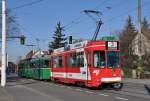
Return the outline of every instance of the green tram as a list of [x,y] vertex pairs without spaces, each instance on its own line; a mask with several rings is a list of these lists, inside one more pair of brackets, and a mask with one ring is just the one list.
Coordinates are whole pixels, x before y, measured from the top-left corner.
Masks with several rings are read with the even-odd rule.
[[18,67],[18,73],[20,77],[30,78],[42,80],[46,80],[50,79],[51,72],[50,71],[50,58],[48,57],[41,57],[39,58],[28,59],[20,60],[20,61],[18,65],[19,69]]

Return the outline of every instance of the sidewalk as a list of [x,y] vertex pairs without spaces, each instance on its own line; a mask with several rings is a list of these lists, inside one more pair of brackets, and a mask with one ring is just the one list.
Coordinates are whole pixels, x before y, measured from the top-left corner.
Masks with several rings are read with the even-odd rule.
[[123,82],[128,83],[132,83],[143,84],[150,85],[150,79],[137,79],[127,78],[123,78]]
[[7,92],[5,88],[0,87],[0,101],[15,101],[11,95]]
[[[13,97],[7,90],[7,86],[3,88],[3,87],[0,86],[0,101],[15,101]],[[14,76],[12,77],[17,77],[17,75],[15,74],[10,74],[12,75],[7,75],[7,81],[9,77]],[[6,82],[9,83],[9,82],[10,81]]]

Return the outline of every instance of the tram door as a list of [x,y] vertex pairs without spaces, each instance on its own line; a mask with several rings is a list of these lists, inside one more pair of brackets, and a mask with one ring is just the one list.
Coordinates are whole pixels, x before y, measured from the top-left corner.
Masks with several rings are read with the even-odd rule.
[[91,61],[91,51],[85,51],[86,60],[85,63],[87,73],[86,77],[87,83],[88,85],[88,80],[90,80],[91,79],[90,74]]
[[37,72],[38,74],[37,79],[40,79],[40,74],[41,76],[40,69],[42,65],[42,62],[40,58],[39,60],[36,61],[40,63],[36,63],[38,64]]

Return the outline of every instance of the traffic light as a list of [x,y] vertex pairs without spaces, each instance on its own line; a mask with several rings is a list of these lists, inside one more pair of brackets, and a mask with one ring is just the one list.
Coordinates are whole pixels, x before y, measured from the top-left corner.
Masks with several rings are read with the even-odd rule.
[[25,36],[23,35],[21,35],[20,40],[20,44],[23,45],[25,44]]
[[72,36],[69,36],[69,44],[72,44]]

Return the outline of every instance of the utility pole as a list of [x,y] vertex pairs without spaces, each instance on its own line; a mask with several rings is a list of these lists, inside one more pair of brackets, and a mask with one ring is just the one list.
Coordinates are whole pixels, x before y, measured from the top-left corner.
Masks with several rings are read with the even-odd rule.
[[1,69],[1,85],[3,88],[6,84],[6,0],[2,0],[2,58],[1,62],[2,60]]
[[[141,23],[141,17],[142,19],[141,15],[142,17],[141,6],[141,0],[138,0],[138,54],[137,54],[139,58],[138,63],[139,63],[142,61],[141,58],[142,60],[142,33],[141,26],[142,28]],[[138,70],[137,73],[139,79],[141,74],[142,68],[140,64],[139,64],[138,67],[137,68]]]
[[39,45],[40,39],[36,38],[37,46],[37,50],[41,50]]
[[141,15],[142,17],[141,10],[141,0],[138,0],[138,34],[141,34],[142,33],[141,28]]
[[139,33],[138,41],[139,51],[139,55],[138,53],[140,60],[141,58],[142,52],[141,47],[142,43],[141,40],[142,42],[141,37],[142,32],[141,27],[141,15],[142,17],[141,8],[141,0],[138,0],[138,35]]
[[109,13],[109,28],[110,36],[112,36],[112,25],[110,24],[112,24],[111,11],[112,7],[108,6],[106,8],[108,9]]

